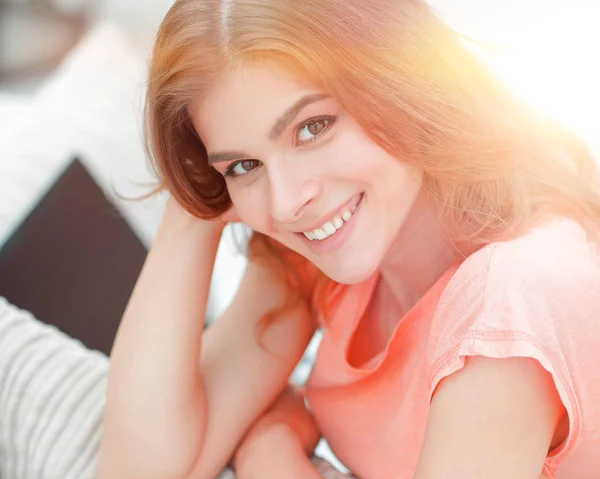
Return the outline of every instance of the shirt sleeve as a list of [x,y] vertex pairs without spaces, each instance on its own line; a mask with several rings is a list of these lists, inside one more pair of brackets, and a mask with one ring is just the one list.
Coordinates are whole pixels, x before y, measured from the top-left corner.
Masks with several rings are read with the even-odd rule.
[[567,440],[550,454],[548,458],[557,461],[573,447],[581,431],[582,415],[582,403],[594,396],[588,385],[598,382],[594,377],[600,365],[597,353],[600,335],[595,325],[600,309],[600,262],[591,249],[581,228],[568,222],[541,229],[516,240],[490,245],[466,260],[457,271],[443,294],[433,319],[428,350],[429,400],[442,379],[463,368],[466,356],[484,356],[492,358],[525,357],[536,359],[551,375],[558,393],[567,411],[569,420],[569,434]]

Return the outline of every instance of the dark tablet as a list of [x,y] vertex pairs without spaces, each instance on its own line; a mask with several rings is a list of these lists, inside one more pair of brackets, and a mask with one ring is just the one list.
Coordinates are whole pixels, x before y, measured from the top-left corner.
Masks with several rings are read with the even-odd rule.
[[146,249],[117,210],[107,198],[79,160],[75,159],[0,250],[0,295],[17,306],[30,312],[43,322],[54,325],[72,337],[81,340],[86,346],[109,354],[119,322],[146,255]]

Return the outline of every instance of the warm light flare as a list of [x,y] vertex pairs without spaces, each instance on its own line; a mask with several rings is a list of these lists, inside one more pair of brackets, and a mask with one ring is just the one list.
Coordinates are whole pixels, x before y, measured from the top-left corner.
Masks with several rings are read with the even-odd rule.
[[528,25],[527,30],[511,36],[510,44],[505,48],[483,52],[483,58],[505,82],[527,101],[556,118],[579,134],[587,141],[597,158],[600,158],[600,27],[600,4],[586,8],[577,8],[565,9],[553,15],[540,18],[538,22]]

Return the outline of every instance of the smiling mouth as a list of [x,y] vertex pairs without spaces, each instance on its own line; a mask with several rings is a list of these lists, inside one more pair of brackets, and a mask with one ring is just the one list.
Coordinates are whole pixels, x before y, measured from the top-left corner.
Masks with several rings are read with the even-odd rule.
[[344,208],[336,215],[320,227],[310,231],[301,233],[310,241],[321,241],[333,236],[344,227],[344,226],[351,218],[360,204],[363,198],[363,193],[361,193],[359,199],[354,205]]

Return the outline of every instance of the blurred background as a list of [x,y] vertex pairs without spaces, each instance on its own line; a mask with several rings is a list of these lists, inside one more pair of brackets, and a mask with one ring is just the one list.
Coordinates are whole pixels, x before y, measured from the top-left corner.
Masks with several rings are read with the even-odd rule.
[[[127,199],[147,193],[155,181],[143,147],[141,124],[147,60],[154,34],[172,0],[0,0],[0,296],[33,313],[38,319],[53,324],[91,348],[109,353],[119,320],[161,216],[165,195],[156,195],[142,202]],[[470,45],[522,98],[562,121],[585,139],[597,158],[600,154],[600,0],[430,0],[433,7],[457,30],[487,46]],[[244,256],[238,252],[232,233],[227,231],[218,253],[206,321],[214,319],[232,299],[245,265]],[[292,379],[300,383],[307,376],[319,339],[317,335]]]

